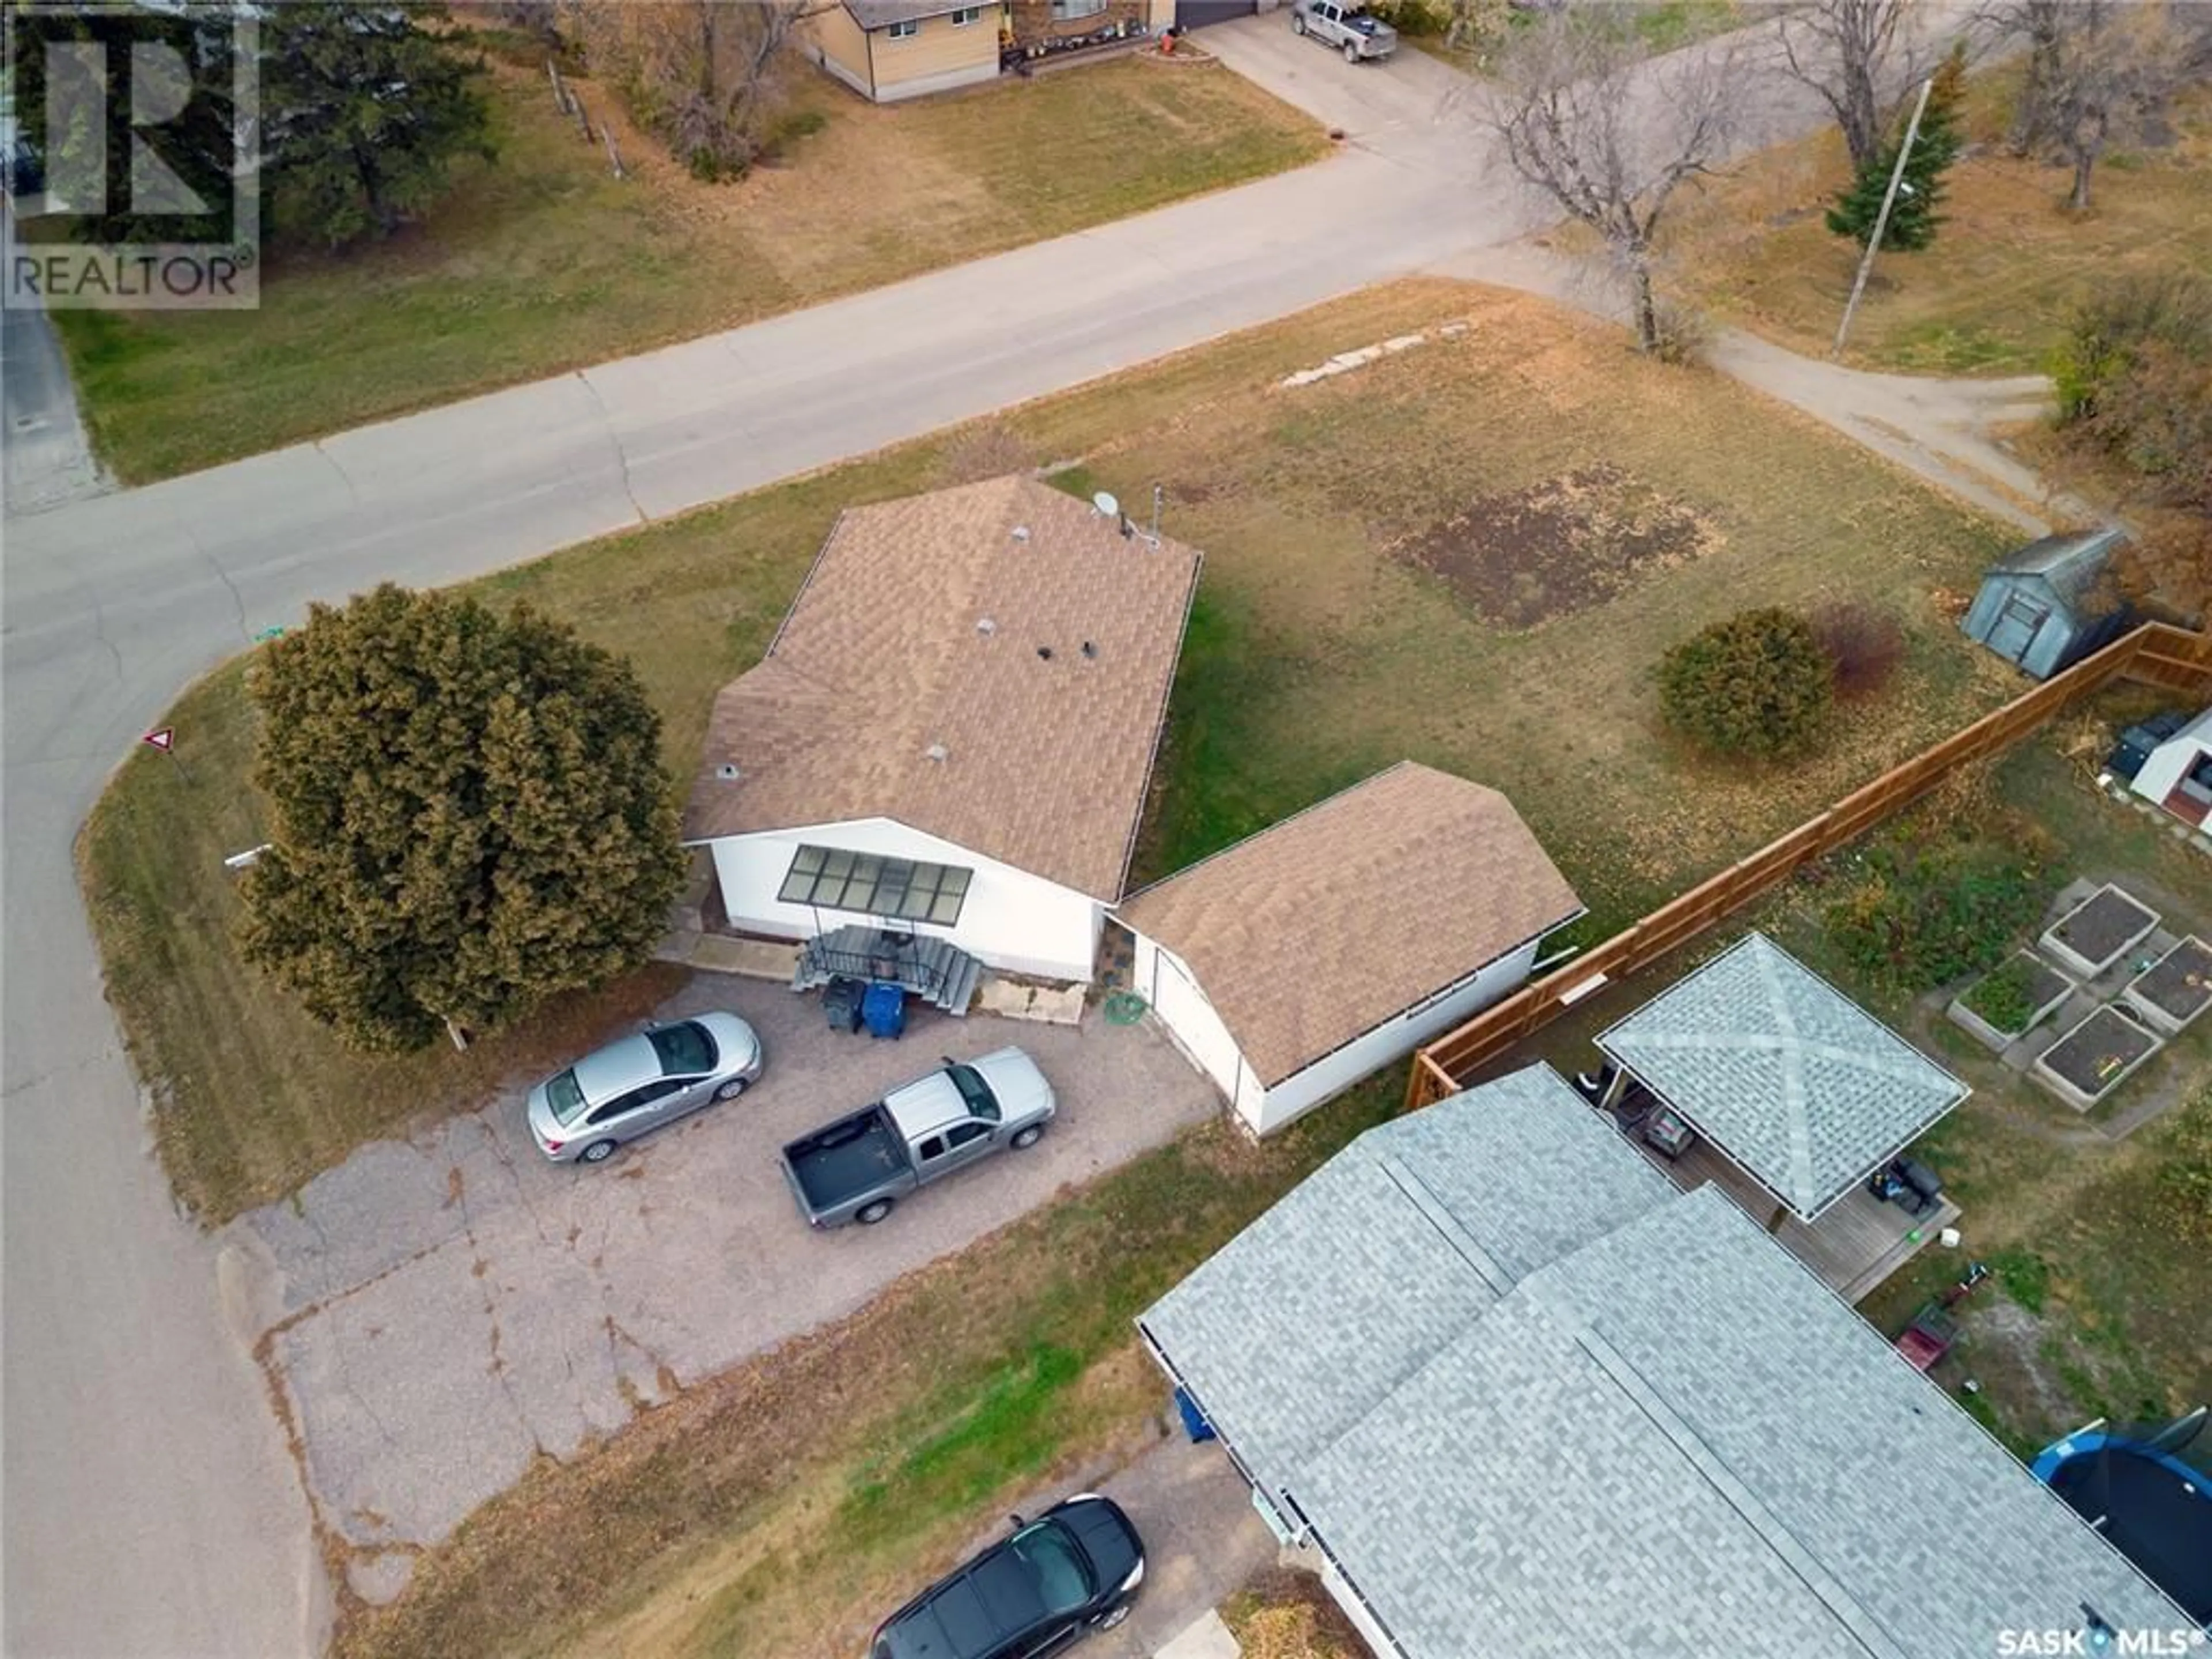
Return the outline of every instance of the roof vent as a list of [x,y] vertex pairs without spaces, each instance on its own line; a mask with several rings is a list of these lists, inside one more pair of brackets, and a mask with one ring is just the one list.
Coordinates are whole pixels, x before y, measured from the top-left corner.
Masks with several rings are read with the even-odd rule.
[[1030,532],[1027,526],[1016,526],[1012,532],[1012,540],[1021,543],[1026,543],[1030,538]]
[[933,743],[925,750],[925,757],[933,762],[941,763],[949,759],[949,750],[940,743]]
[[978,619],[975,625],[975,629],[979,635],[988,638],[993,636],[997,630],[997,625],[994,620],[988,616]]
[[1052,647],[1044,645],[1041,645],[1036,647],[1036,653],[1040,659],[1048,661],[1052,659],[1054,653]]
[[738,781],[741,775],[740,769],[735,763],[725,762],[716,767],[716,777],[720,781],[726,782],[733,782]]
[[1097,648],[1093,641],[1087,640],[1082,642],[1081,650],[1083,656],[1086,659],[1095,659],[1098,654]]

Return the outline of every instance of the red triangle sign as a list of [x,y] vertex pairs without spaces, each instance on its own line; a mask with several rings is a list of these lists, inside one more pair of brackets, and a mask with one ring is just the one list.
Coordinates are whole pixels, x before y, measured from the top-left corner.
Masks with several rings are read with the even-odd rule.
[[145,734],[141,741],[163,752],[168,752],[173,750],[175,736],[173,728],[163,727]]

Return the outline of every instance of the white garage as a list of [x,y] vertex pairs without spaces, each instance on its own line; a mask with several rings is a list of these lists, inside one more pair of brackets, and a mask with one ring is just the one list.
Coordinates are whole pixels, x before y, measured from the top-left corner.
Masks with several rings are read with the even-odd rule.
[[1248,1127],[1268,1133],[1516,988],[1527,980],[1545,936],[1583,915],[1581,902],[1505,798],[1495,790],[1407,761],[1132,896],[1115,913],[1134,942],[1130,984],[1190,1060],[1214,1080]]

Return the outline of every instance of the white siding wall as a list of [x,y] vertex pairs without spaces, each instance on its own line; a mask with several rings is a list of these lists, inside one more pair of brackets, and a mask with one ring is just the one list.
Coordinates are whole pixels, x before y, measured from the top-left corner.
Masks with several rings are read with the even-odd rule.
[[842,926],[877,920],[864,915],[782,902],[776,896],[800,845],[814,845],[964,867],[975,872],[958,922],[951,929],[915,923],[915,932],[945,939],[999,970],[1085,983],[1091,978],[1103,906],[1087,896],[886,819],[876,819],[717,839],[711,845],[724,906],[732,927],[774,937],[801,940]]
[[1256,1121],[1264,1097],[1257,1078],[1244,1060],[1226,1026],[1204,995],[1194,973],[1174,953],[1137,933],[1132,966],[1132,988],[1144,996],[1184,1055],[1216,1083],[1234,1108],[1249,1121]]

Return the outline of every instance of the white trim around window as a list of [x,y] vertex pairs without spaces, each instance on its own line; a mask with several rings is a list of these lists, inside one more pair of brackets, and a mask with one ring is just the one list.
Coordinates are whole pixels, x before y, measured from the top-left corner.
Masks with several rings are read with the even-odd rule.
[[951,26],[957,27],[964,27],[979,21],[982,15],[982,9],[980,5],[963,7],[953,11],[951,15]]
[[886,27],[885,33],[888,38],[894,40],[913,39],[918,33],[919,21],[910,19],[892,22]]

